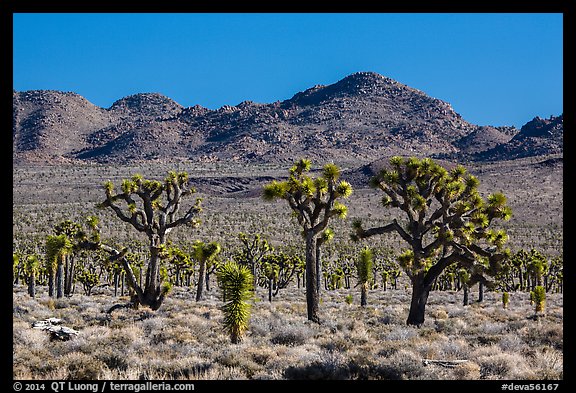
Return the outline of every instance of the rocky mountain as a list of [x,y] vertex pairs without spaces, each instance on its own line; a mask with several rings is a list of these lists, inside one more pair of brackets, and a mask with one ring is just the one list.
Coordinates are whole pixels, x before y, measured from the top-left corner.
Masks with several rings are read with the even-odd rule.
[[109,108],[99,108],[77,94],[52,91],[13,92],[13,163],[51,163],[77,160],[114,163],[131,163],[143,160],[172,160],[262,162],[291,162],[300,156],[308,156],[320,161],[332,160],[341,163],[369,162],[394,154],[439,157],[470,157],[478,159],[501,159],[517,150],[545,152],[548,145],[533,151],[528,145],[563,134],[562,121],[556,124],[552,134],[534,135],[508,127],[477,126],[467,122],[447,103],[384,76],[370,72],[358,72],[328,86],[318,85],[296,94],[288,100],[265,104],[245,101],[237,105],[211,110],[197,105],[187,108],[158,93],[137,94],[120,99]]
[[520,131],[512,138],[508,142],[499,144],[490,149],[475,154],[477,160],[493,160],[512,159],[540,155],[563,153],[563,115],[558,116],[552,116],[547,119],[536,117],[521,127]]

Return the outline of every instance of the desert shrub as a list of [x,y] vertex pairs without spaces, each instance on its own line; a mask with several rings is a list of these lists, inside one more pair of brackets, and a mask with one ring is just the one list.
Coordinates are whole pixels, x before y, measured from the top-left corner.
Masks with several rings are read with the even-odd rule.
[[430,310],[429,314],[432,318],[437,319],[447,319],[448,317],[448,315],[447,311],[443,308],[437,308]]
[[434,325],[436,332],[441,333],[448,335],[459,335],[463,333],[468,327],[467,322],[461,319],[453,318],[449,318],[447,319],[438,319],[434,320]]
[[276,351],[272,348],[268,346],[253,346],[245,349],[246,355],[250,356],[253,361],[260,365],[264,366],[270,361],[278,356]]
[[244,374],[249,378],[257,372],[263,371],[264,367],[260,364],[256,363],[251,356],[244,351],[244,349],[239,350],[235,348],[228,348],[221,352],[216,358],[215,361],[224,366],[232,367],[241,369]]
[[488,322],[481,324],[478,328],[478,333],[486,335],[500,335],[506,333],[508,328],[506,324],[498,322]]
[[349,339],[345,337],[341,334],[332,335],[322,340],[320,340],[319,344],[321,348],[331,352],[335,351],[338,352],[345,352],[349,350],[353,347],[353,343]]
[[463,339],[449,339],[441,344],[441,350],[443,358],[448,359],[467,359],[470,352],[470,348],[467,342]]
[[529,368],[521,354],[511,353],[505,353],[497,352],[475,358],[475,361],[479,364],[481,376],[482,379],[522,379],[522,374]]
[[479,380],[481,376],[480,367],[478,364],[472,361],[467,362],[463,363],[456,366],[453,371],[455,378],[459,380]]
[[342,356],[337,352],[326,352],[322,357],[322,359],[314,361],[308,364],[291,366],[286,369],[284,373],[284,377],[289,380],[337,380],[350,379],[350,369],[343,356]]
[[169,353],[165,353],[165,354],[153,357],[149,359],[139,367],[152,379],[154,375],[163,377],[160,379],[175,379],[177,380],[195,378],[204,374],[213,367],[213,363],[194,357],[183,358],[170,356]]
[[49,335],[45,332],[39,329],[33,329],[29,324],[21,322],[15,322],[13,325],[13,346],[20,346],[36,350],[41,350],[45,348],[49,343]]
[[12,361],[13,369],[21,373],[28,370],[33,379],[44,379],[47,375],[55,370],[58,366],[52,355],[46,348],[40,349],[30,349],[22,346],[14,353]]
[[523,339],[514,333],[508,333],[510,334],[503,335],[498,342],[498,346],[505,352],[523,352],[527,346]]
[[311,330],[305,325],[296,325],[291,324],[281,327],[277,327],[275,331],[271,333],[270,343],[275,344],[290,346],[294,346],[301,345],[305,343],[311,338],[312,334]]
[[386,340],[395,341],[405,341],[413,338],[418,336],[417,329],[409,326],[399,326],[401,327],[396,327],[391,330],[386,336]]
[[66,367],[68,374],[66,379],[77,380],[95,380],[100,379],[103,372],[106,368],[106,365],[101,361],[89,355],[79,352],[74,352],[64,356],[60,359],[59,363]]
[[551,380],[558,380],[563,379],[563,354],[562,352],[543,347],[535,352],[530,361],[531,367],[531,371],[535,377],[532,379]]
[[562,325],[551,325],[545,324],[539,325],[526,326],[519,331],[519,335],[532,347],[536,347],[541,345],[553,348],[562,351],[563,349],[563,329]]
[[389,357],[384,359],[378,371],[382,378],[383,379],[393,379],[406,380],[419,379],[425,373],[424,366],[420,357],[415,353],[404,349],[400,349]]

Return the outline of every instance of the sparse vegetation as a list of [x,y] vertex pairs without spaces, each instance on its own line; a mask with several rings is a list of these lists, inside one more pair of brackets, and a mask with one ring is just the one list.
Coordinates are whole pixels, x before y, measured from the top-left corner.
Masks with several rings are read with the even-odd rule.
[[[484,302],[462,307],[463,283],[457,269],[448,269],[437,279],[429,295],[426,321],[418,328],[404,325],[410,302],[409,280],[398,264],[403,245],[400,239],[371,238],[373,259],[370,300],[364,307],[346,304],[358,295],[356,262],[363,245],[351,242],[348,236],[353,218],[360,218],[371,228],[382,219],[372,215],[374,203],[381,197],[375,191],[357,188],[347,204],[348,217],[331,222],[333,238],[322,245],[322,292],[318,312],[322,325],[307,322],[306,277],[303,273],[305,249],[300,236],[301,227],[284,205],[258,203],[257,194],[211,192],[205,188],[198,196],[206,196],[201,226],[172,232],[160,260],[161,278],[171,292],[158,310],[123,308],[112,314],[105,313],[114,302],[131,300],[130,286],[121,263],[104,250],[76,249],[82,240],[74,237],[69,255],[75,266],[70,295],[58,299],[48,297],[49,271],[46,262],[46,239],[58,224],[67,220],[82,223],[87,215],[99,215],[98,234],[109,247],[124,251],[137,283],[143,288],[149,255],[147,237],[117,217],[110,209],[97,211],[92,208],[103,194],[97,185],[110,178],[115,184],[137,172],[150,179],[165,177],[166,167],[162,164],[133,167],[14,167],[13,303],[13,376],[17,379],[55,379],[78,378],[109,379],[301,379],[324,378],[367,379],[563,379],[562,222],[562,199],[547,182],[541,184],[542,198],[531,197],[517,175],[511,174],[517,163],[502,167],[487,164],[472,167],[483,183],[479,188],[484,196],[495,190],[503,190],[516,216],[504,224],[513,253],[533,249],[542,255],[543,268],[528,269],[525,258],[518,269],[511,265],[509,272],[497,277],[497,288],[485,288]],[[208,264],[205,277],[241,252],[242,246],[237,237],[239,232],[264,236],[271,249],[256,266],[257,276],[254,297],[245,302],[251,306],[249,326],[237,344],[232,343],[230,332],[223,330],[222,289],[218,283],[205,288],[203,299],[194,303],[200,267],[192,252],[196,241],[220,243],[221,250],[213,264]],[[260,183],[248,183],[253,187],[269,184],[270,177],[281,179],[286,169],[279,167],[237,167],[211,163],[195,166],[189,163],[176,165],[177,171],[191,172],[191,184],[195,178],[261,176]],[[62,318],[65,324],[79,331],[79,336],[66,342],[50,341],[46,333],[30,328],[31,322],[52,317]],[[539,277],[546,296],[546,323],[532,320],[536,304],[530,305],[529,294]],[[35,254],[39,261],[34,282],[35,298],[28,296],[31,273],[25,263]],[[423,363],[423,359],[469,360],[453,368]],[[503,309],[502,291],[509,292],[510,303]],[[470,285],[469,296],[474,298],[477,286]],[[56,189],[65,199],[52,199]],[[263,301],[271,292],[274,302]]]
[[503,247],[509,237],[504,230],[493,230],[488,227],[497,219],[508,220],[513,214],[503,193],[490,194],[485,201],[478,192],[479,180],[459,164],[450,171],[428,158],[419,159],[415,157],[405,158],[395,156],[390,159],[390,168],[382,169],[371,181],[371,186],[385,192],[381,203],[384,208],[399,208],[403,214],[403,221],[394,218],[391,222],[383,226],[364,229],[361,220],[354,221],[354,232],[351,237],[357,241],[377,235],[387,234],[392,232],[400,236],[409,246],[399,257],[399,264],[410,279],[412,287],[412,301],[406,324],[419,326],[424,322],[427,299],[434,283],[445,270],[454,264],[471,272],[470,283],[486,282],[486,275],[495,276],[507,254]]

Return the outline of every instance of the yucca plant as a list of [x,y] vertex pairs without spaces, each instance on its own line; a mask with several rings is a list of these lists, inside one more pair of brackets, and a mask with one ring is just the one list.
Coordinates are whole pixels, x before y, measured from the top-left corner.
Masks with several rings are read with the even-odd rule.
[[503,308],[506,309],[507,309],[509,302],[510,298],[509,297],[509,293],[507,292],[503,292],[502,295],[502,300]]
[[231,342],[235,344],[240,342],[249,324],[251,306],[247,301],[252,297],[253,277],[248,267],[240,265],[233,261],[229,261],[220,267],[217,273],[217,279],[222,291],[224,299],[227,301],[221,308],[224,314],[223,326],[226,331],[230,334]]
[[364,308],[367,304],[367,294],[369,283],[372,278],[372,274],[373,256],[372,251],[368,248],[364,248],[360,253],[359,258],[356,264],[358,280],[358,283],[361,287],[361,300],[360,305]]
[[347,294],[349,295],[346,295],[344,299],[347,304],[350,305],[353,303],[353,295],[351,294]]
[[534,289],[530,294],[533,301],[535,305],[535,311],[536,313],[540,312],[544,312],[545,308],[545,303],[546,295],[545,288],[542,286],[536,286]]

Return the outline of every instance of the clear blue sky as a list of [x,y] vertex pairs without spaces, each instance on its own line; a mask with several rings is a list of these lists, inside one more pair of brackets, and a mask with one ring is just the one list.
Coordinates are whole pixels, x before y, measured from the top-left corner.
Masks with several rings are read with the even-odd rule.
[[76,92],[98,106],[108,107],[116,100],[134,93],[159,92],[186,106],[200,105],[213,109],[247,100],[264,103],[287,99],[296,93],[317,84],[331,84],[356,71],[374,71],[448,102],[469,122],[481,125],[522,125],[536,116],[546,117],[563,113],[563,15],[558,13],[385,14],[333,14],[311,13],[289,14],[163,14],[125,13],[82,14],[26,13],[13,15],[14,72],[12,85],[16,91],[47,89]]

